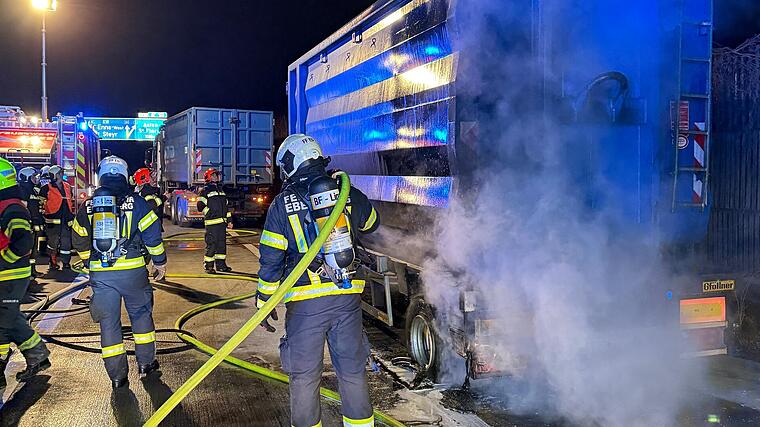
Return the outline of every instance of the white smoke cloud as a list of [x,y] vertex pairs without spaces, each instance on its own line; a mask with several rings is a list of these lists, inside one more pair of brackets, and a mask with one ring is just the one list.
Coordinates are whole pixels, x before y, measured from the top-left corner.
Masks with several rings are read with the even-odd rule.
[[[445,332],[459,321],[459,297],[462,287],[472,287],[485,297],[478,300],[479,310],[487,310],[498,326],[499,337],[494,342],[509,377],[474,383],[483,393],[504,395],[515,412],[536,412],[565,418],[582,425],[627,426],[664,426],[674,424],[677,413],[694,381],[704,377],[698,364],[681,361],[677,314],[665,303],[664,292],[675,279],[661,256],[661,245],[652,229],[622,222],[613,203],[588,209],[588,187],[578,186],[578,173],[566,156],[567,133],[561,135],[562,124],[549,121],[525,107],[525,76],[542,69],[536,58],[504,45],[502,36],[493,27],[506,28],[527,17],[514,3],[495,0],[470,0],[458,8],[463,49],[478,49],[477,63],[462,62],[468,78],[459,89],[480,93],[484,105],[494,106],[480,120],[480,141],[488,141],[490,162],[478,172],[466,199],[457,199],[438,222],[437,256],[423,265],[426,299],[436,308],[440,329]],[[594,167],[593,159],[583,179],[594,184],[592,191],[613,200],[617,192]],[[569,10],[583,14],[582,2],[569,1],[544,18],[572,20]],[[456,377],[456,360],[446,360],[451,378]],[[594,64],[593,52],[588,52],[576,62]]]

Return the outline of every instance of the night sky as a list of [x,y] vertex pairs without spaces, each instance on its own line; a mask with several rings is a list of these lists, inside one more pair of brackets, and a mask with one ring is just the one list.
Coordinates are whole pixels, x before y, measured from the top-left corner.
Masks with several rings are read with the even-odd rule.
[[[75,113],[81,111],[88,115],[133,116],[139,111],[166,111],[172,114],[190,106],[226,107],[274,110],[278,116],[286,112],[285,86],[287,66],[296,59],[371,4],[375,0],[59,0],[59,10],[48,16],[48,91],[50,112]],[[0,0],[0,104],[21,105],[29,114],[39,114],[40,80],[40,12],[30,8],[31,0]],[[760,0],[716,0],[716,42],[722,45],[735,45],[760,30]]]

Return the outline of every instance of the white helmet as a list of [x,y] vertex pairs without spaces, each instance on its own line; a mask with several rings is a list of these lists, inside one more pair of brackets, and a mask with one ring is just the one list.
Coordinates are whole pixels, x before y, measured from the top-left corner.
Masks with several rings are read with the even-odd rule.
[[102,179],[103,175],[109,174],[116,175],[122,175],[128,182],[129,178],[128,165],[124,160],[116,156],[109,156],[100,161],[98,169],[98,178]]
[[311,160],[316,160],[323,157],[322,149],[315,139],[304,134],[294,134],[287,137],[283,142],[277,151],[276,160],[277,165],[286,179],[291,177],[301,166]]
[[36,169],[32,167],[25,167],[21,169],[20,169],[18,173],[18,181],[21,182],[32,182],[34,177],[38,173]]
[[48,175],[52,178],[59,176],[63,174],[63,169],[58,165],[53,165],[49,167],[48,171]]

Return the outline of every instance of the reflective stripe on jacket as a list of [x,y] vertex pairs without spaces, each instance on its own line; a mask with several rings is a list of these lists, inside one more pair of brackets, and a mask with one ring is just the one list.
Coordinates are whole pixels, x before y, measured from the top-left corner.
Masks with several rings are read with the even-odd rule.
[[[269,209],[260,241],[259,297],[259,303],[266,301],[277,289],[281,281],[290,273],[309,247],[311,236],[315,234],[307,229],[307,221],[308,208],[296,191],[305,197],[307,191],[305,184],[289,186],[275,198]],[[353,280],[351,289],[340,289],[331,281],[307,270],[298,280],[293,288],[286,294],[285,302],[304,300],[330,295],[361,293],[364,288],[364,280]],[[371,233],[379,226],[377,212],[364,194],[352,186],[347,207],[349,215],[349,226],[352,232]],[[311,182],[308,177],[302,182]]]

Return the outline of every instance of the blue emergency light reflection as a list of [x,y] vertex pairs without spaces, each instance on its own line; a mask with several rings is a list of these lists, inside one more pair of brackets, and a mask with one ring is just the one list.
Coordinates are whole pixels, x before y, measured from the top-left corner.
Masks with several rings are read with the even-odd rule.
[[426,55],[433,56],[437,56],[441,54],[443,52],[441,48],[437,46],[432,45],[430,46],[425,47],[424,52]]
[[80,129],[83,131],[87,130],[88,126],[88,123],[85,121],[84,121],[80,123]]
[[446,129],[434,129],[433,134],[434,138],[440,141],[444,141],[444,142],[448,140],[448,130]]

